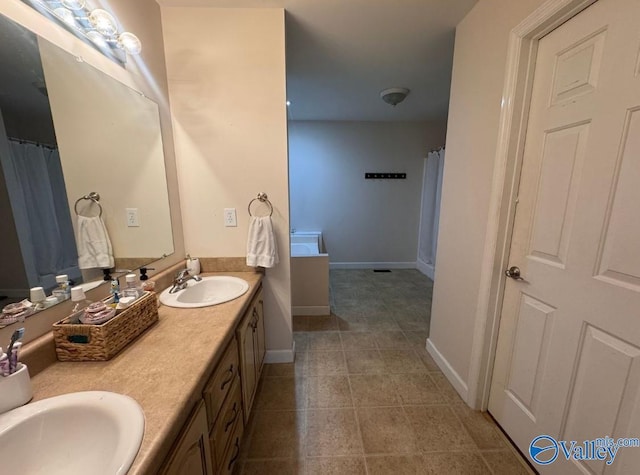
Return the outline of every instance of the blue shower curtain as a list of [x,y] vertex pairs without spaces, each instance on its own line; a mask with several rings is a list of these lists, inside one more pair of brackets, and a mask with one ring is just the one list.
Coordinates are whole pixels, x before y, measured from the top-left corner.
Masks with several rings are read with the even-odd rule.
[[[58,150],[33,144],[10,141],[12,160],[16,176],[20,184],[29,225],[23,232],[28,234],[32,249],[25,250],[32,254],[39,285],[48,288],[55,286],[55,275],[62,273],[70,274],[71,278],[80,276],[77,267],[77,252],[63,175]],[[21,246],[25,244],[21,236]]]

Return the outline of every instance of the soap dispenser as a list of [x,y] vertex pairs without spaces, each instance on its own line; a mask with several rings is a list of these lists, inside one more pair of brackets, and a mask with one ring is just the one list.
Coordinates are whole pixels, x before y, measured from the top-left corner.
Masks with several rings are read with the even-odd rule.
[[150,278],[147,274],[147,270],[155,270],[155,268],[145,267],[140,267],[140,284],[143,291],[155,291],[155,282],[148,280]]
[[142,267],[138,270],[140,271],[140,276],[139,280],[143,283],[150,278],[149,277],[147,274],[147,271],[151,270],[155,270],[155,268],[147,267]]

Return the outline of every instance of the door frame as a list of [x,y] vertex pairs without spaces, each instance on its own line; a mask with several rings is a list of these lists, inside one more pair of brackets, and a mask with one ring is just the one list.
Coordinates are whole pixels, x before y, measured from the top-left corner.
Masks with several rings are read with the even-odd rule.
[[512,30],[509,36],[506,67],[496,153],[494,164],[489,212],[480,278],[480,286],[471,353],[467,402],[473,408],[487,410],[506,279],[502,270],[507,268],[512,234],[531,94],[538,44],[541,38],[598,0],[549,0],[534,11]]

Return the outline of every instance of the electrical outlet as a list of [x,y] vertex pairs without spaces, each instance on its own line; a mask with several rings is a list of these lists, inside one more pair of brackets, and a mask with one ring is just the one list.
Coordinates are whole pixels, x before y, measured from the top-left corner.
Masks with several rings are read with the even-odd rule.
[[237,225],[237,220],[236,209],[234,208],[225,208],[224,211],[224,223],[225,227],[236,227]]
[[138,209],[136,208],[126,208],[126,212],[127,226],[130,227],[139,227]]

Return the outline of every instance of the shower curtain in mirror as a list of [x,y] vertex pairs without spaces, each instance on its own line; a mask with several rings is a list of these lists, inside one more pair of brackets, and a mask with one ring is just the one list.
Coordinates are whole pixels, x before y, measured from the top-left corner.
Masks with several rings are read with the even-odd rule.
[[441,194],[444,164],[444,158],[445,150],[442,148],[438,150],[430,152],[425,160],[425,164],[423,180],[422,200],[418,256],[418,268],[433,280],[435,269]]
[[[21,230],[20,238],[21,246],[26,246],[31,249],[23,249],[23,253],[31,253],[37,276],[37,285],[49,288],[55,286],[55,274],[66,273],[72,278],[80,276],[77,266],[77,252],[59,153],[57,149],[28,143],[22,143],[11,140],[10,144],[12,164],[22,192],[23,201],[28,219],[29,229]],[[30,279],[30,285],[36,285]]]

